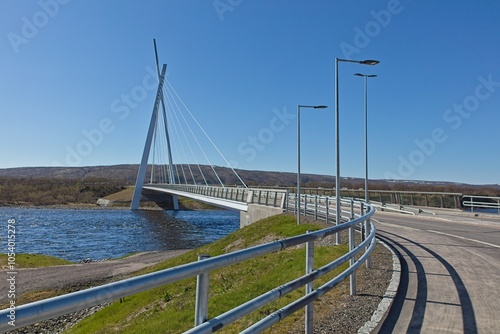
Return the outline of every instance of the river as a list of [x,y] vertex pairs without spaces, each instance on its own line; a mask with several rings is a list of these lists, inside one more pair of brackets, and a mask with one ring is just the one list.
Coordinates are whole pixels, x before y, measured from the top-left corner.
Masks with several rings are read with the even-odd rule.
[[120,257],[134,252],[155,251],[195,248],[219,239],[239,228],[239,212],[219,210],[179,211],[145,210],[135,211],[124,209],[56,209],[34,208],[0,208],[0,253],[8,254],[7,243],[8,230],[7,226],[10,219],[15,219],[15,241],[16,253],[46,254],[76,262],[86,259],[97,260]]

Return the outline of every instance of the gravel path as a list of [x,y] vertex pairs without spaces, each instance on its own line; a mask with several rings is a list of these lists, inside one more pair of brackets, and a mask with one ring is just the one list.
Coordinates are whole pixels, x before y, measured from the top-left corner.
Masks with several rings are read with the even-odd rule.
[[[74,290],[80,287],[95,285],[121,275],[126,275],[137,271],[165,260],[187,252],[187,250],[175,250],[171,251],[138,253],[122,259],[97,262],[93,262],[60,266],[26,269],[18,269],[16,279],[16,289],[17,295],[21,295],[26,292],[57,289],[66,290]],[[8,291],[7,280],[0,280],[0,291]],[[8,301],[7,294],[0,294],[0,304],[4,304]]]

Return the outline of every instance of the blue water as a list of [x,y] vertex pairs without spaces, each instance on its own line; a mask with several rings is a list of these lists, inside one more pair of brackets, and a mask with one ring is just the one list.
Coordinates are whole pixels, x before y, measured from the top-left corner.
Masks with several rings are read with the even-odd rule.
[[7,223],[9,219],[16,219],[16,253],[46,254],[77,262],[87,258],[94,260],[119,257],[133,252],[156,251],[195,248],[219,239],[239,228],[239,212],[218,210],[184,211],[137,211],[110,209],[91,210],[87,209],[54,209],[0,208],[0,253],[7,253]]

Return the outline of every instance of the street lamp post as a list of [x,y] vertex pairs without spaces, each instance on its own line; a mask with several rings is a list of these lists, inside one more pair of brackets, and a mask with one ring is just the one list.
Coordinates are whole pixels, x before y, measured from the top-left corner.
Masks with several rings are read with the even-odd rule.
[[[338,73],[338,62],[347,62],[374,66],[372,65],[376,65],[380,62],[376,60],[364,60],[360,61],[335,58],[335,111],[336,133],[336,173],[336,226],[341,222],[341,207],[340,184],[340,166],[339,125],[339,96]],[[340,237],[339,233],[336,233],[336,244],[340,244]]]
[[309,106],[307,105],[298,105],[297,114],[297,160],[298,158],[297,165],[297,191],[296,206],[296,210],[297,224],[300,224],[300,109],[303,108],[324,109],[328,107],[324,105]]
[[367,121],[368,117],[367,110],[367,79],[377,77],[377,75],[369,75],[358,73],[353,74],[364,78],[364,128],[365,150],[365,201],[367,204],[369,200],[368,185],[368,126]]

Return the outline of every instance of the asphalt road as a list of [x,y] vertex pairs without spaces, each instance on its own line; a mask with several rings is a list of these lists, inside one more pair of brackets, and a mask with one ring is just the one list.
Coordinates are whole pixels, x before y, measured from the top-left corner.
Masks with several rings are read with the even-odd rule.
[[436,216],[424,215],[413,216],[391,213],[377,212],[373,219],[380,239],[393,246],[401,261],[401,272],[400,283],[396,296],[384,321],[378,327],[378,333],[500,333],[500,217],[492,215],[476,215],[455,210],[437,210]]

